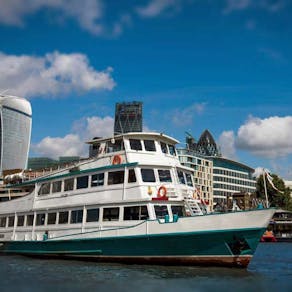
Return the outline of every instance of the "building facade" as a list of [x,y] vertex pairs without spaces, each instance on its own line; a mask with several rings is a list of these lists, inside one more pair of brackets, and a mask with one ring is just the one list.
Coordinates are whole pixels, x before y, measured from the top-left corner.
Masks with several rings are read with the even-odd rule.
[[142,122],[143,118],[142,113],[142,102],[138,102],[134,101],[135,102],[130,102],[116,103],[115,113],[114,132],[115,134],[119,134],[131,132],[142,132],[143,127]]
[[256,179],[253,177],[254,169],[246,165],[226,158],[223,158],[216,144],[214,139],[209,131],[205,130],[202,134],[197,143],[195,140],[188,132],[186,139],[186,149],[179,149],[178,152],[181,163],[194,169],[195,171],[195,181],[200,193],[204,200],[208,200],[212,203],[217,204],[227,204],[228,199],[235,194],[242,193],[255,193],[256,189]]
[[36,157],[28,158],[28,167],[27,165],[28,170],[38,170],[48,168],[59,167],[57,166],[73,163],[71,162],[76,162],[80,160],[80,157],[78,156],[63,156],[58,158],[60,159],[58,160],[46,157]]
[[227,199],[231,197],[234,193],[255,193],[256,189],[256,179],[253,175],[254,173],[254,169],[248,166],[238,162],[228,159],[221,157],[209,157],[213,162],[213,192],[214,200],[218,203],[225,203]]
[[30,144],[32,119],[32,111],[30,103],[25,99],[13,96],[4,95],[0,95],[0,172],[2,177],[4,171],[19,170],[26,169]]
[[205,203],[210,206],[210,210],[212,210],[213,204],[213,161],[198,155],[194,152],[186,149],[177,149],[179,157],[180,162],[185,166],[192,168],[194,171],[194,180],[197,190],[197,195],[200,199],[204,200]]

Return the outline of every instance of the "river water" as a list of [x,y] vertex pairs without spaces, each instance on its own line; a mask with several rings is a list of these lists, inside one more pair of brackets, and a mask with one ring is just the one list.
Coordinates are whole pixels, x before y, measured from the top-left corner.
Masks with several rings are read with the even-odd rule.
[[204,267],[125,265],[63,260],[52,260],[31,258],[19,256],[0,256],[0,291],[72,291],[135,291],[139,292],[148,291],[176,291],[252,291],[292,291],[292,243],[260,243],[254,257],[247,270],[234,268]]

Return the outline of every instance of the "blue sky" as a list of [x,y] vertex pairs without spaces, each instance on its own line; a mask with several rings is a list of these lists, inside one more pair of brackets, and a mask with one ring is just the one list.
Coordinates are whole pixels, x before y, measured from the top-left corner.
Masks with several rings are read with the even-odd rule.
[[33,115],[32,142],[30,156],[56,157],[66,155],[87,155],[87,148],[83,142],[95,136],[112,134],[115,102],[142,100],[144,107],[144,129],[167,133],[184,143],[186,130],[197,139],[205,129],[209,129],[218,143],[224,156],[237,160],[255,168],[264,167],[286,179],[292,180],[292,32],[292,0],[125,0],[121,1],[109,0],[26,0],[0,1],[0,89],[8,94],[26,97],[32,103]]

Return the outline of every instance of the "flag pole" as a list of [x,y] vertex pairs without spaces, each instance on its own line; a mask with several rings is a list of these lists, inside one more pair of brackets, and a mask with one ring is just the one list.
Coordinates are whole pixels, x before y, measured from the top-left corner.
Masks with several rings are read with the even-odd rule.
[[269,205],[269,204],[267,192],[266,179],[266,172],[264,168],[263,169],[263,178],[264,186],[266,201],[266,205],[268,209]]

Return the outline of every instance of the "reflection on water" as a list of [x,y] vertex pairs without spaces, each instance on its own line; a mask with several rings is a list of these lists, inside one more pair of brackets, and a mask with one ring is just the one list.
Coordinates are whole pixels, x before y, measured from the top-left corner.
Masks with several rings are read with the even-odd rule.
[[228,291],[264,291],[274,289],[278,291],[292,289],[292,244],[287,243],[269,244],[265,243],[260,245],[253,260],[247,269],[208,267],[160,266],[125,265],[75,261],[34,259],[17,256],[0,256],[0,275],[1,291],[12,291],[16,290],[23,291],[82,291],[90,289],[94,291],[147,291],[215,291],[221,290]]

